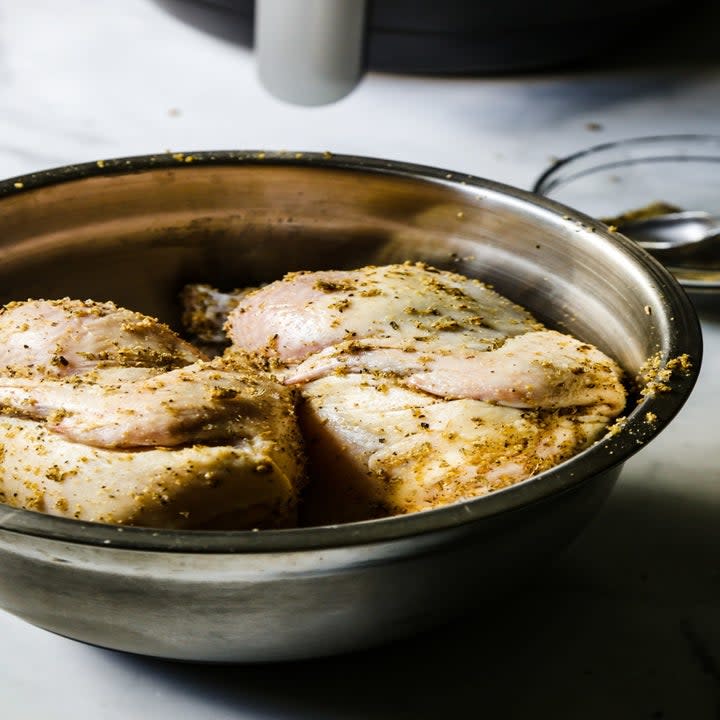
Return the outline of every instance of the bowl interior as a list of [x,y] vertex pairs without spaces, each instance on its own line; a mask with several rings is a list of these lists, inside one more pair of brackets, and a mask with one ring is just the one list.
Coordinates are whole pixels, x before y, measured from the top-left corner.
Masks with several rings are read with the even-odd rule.
[[[178,293],[186,282],[209,282],[225,290],[273,280],[292,270],[357,267],[362,265],[420,260],[482,279],[535,313],[541,321],[596,344],[620,362],[631,378],[638,374],[647,358],[656,354],[661,362],[688,351],[699,366],[700,338],[695,314],[681,289],[664,269],[627,240],[610,235],[598,223],[552,203],[494,183],[427,168],[354,158],[220,153],[189,156],[132,159],[47,172],[0,184],[3,232],[0,237],[0,301],[34,298],[74,297],[110,300],[179,325]],[[665,426],[680,407],[695,380],[697,368],[678,380],[673,393],[645,399],[630,416],[638,432],[631,438],[623,433],[612,439],[613,451],[595,447],[574,462],[574,471],[549,471],[554,480],[540,484],[533,480],[471,504],[481,516],[558,490],[584,476],[619,463]],[[460,521],[459,513],[446,508],[421,515],[439,517],[438,524]],[[632,418],[651,409],[658,419],[653,427]]]

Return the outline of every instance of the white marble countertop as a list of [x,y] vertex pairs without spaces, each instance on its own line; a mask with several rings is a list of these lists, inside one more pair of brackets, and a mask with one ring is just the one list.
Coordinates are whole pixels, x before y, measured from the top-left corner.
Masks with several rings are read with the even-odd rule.
[[[717,718],[720,708],[720,473],[716,415],[720,400],[720,313],[709,301],[701,311],[707,353],[698,387],[683,411],[662,435],[629,462],[608,504],[580,539],[554,562],[542,580],[498,611],[498,619],[449,628],[390,648],[333,660],[264,667],[217,667],[185,665],[123,655],[61,639],[0,612],[0,716],[5,720],[116,720],[137,717],[207,720],[231,718],[429,718],[480,715],[508,718]],[[648,134],[720,132],[720,49],[712,39],[719,13],[712,9],[666,37],[660,50],[640,49],[583,71],[502,78],[425,78],[370,74],[352,95],[332,106],[312,109],[289,107],[268,96],[258,85],[251,53],[187,27],[148,0],[0,0],[0,176],[6,177],[73,162],[164,151],[245,148],[317,150],[387,157],[468,172],[527,188],[552,159],[600,142]]]

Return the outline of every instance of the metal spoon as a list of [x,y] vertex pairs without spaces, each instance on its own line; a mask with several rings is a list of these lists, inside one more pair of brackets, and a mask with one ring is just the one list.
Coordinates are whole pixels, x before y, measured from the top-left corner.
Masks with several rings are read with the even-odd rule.
[[720,269],[720,218],[703,211],[683,211],[668,213],[640,220],[628,221],[618,227],[618,231],[635,241],[664,264],[671,267],[682,267],[702,269]]

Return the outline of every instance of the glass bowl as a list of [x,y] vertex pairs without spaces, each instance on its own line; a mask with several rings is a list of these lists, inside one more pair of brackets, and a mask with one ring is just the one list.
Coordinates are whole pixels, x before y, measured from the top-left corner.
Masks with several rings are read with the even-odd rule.
[[[613,218],[660,203],[689,211],[702,211],[720,217],[720,135],[668,135],[636,138],[595,146],[558,161],[540,177],[532,190],[536,192],[610,224]],[[668,265],[685,289],[697,292],[720,292],[720,271],[717,267],[673,266]]]

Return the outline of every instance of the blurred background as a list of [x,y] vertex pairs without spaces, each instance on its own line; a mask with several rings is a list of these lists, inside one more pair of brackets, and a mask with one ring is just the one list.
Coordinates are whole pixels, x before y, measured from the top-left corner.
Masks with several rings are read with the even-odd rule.
[[[0,168],[4,177],[52,166],[104,157],[178,150],[253,148],[317,150],[373,155],[446,167],[528,187],[551,160],[596,143],[637,135],[708,131],[720,125],[719,49],[713,37],[720,17],[718,3],[671,3],[672,9],[648,17],[648,27],[634,25],[633,33],[617,43],[614,23],[583,23],[574,31],[593,46],[584,61],[539,72],[473,75],[405,75],[369,72],[354,91],[338,103],[314,108],[297,107],[278,100],[261,87],[251,49],[223,39],[171,14],[167,5],[145,0],[69,0],[61,4],[50,0],[0,1]],[[565,35],[542,31],[541,41],[550,45],[566,42]]]

